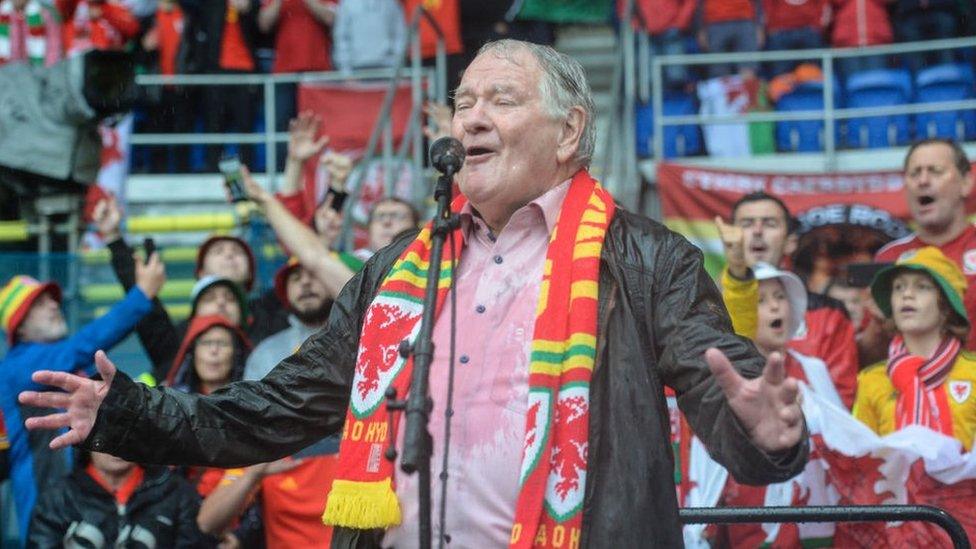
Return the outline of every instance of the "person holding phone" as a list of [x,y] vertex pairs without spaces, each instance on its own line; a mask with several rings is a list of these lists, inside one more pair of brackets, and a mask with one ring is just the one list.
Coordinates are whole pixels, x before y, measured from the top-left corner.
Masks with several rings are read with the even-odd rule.
[[107,313],[70,334],[61,306],[63,290],[54,282],[43,283],[25,275],[13,276],[0,291],[0,318],[9,350],[0,363],[0,409],[9,434],[11,479],[13,484],[14,501],[22,540],[26,539],[28,525],[38,492],[48,483],[60,478],[71,470],[70,451],[51,451],[47,445],[52,437],[29,435],[23,426],[26,419],[43,414],[42,410],[17,404],[16,396],[20,391],[40,387],[30,378],[33,373],[44,368],[90,375],[94,373],[93,353],[99,349],[109,349],[124,339],[151,309],[151,303],[166,279],[164,267],[157,254],[152,254],[145,263],[141,259],[135,262],[135,282],[122,300],[115,304]]

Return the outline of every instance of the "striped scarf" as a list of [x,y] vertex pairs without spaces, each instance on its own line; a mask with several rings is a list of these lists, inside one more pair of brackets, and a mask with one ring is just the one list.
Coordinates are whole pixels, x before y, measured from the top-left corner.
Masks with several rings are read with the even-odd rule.
[[908,425],[920,425],[953,437],[953,423],[946,393],[943,387],[961,347],[960,342],[954,337],[945,337],[932,356],[927,359],[909,353],[902,337],[898,335],[892,341],[889,347],[889,357],[887,367],[887,373],[898,393],[898,399],[896,405],[896,428],[900,429]]
[[[573,541],[579,543],[585,482],[588,437],[589,383],[596,355],[597,303],[600,256],[605,234],[615,209],[612,197],[583,169],[574,176],[548,244],[531,348],[528,405],[518,497],[510,545],[518,548],[568,546]],[[386,528],[400,524],[401,517],[393,483],[394,466],[382,454],[397,431],[396,421],[388,428],[389,413],[384,405],[386,389],[392,385],[401,397],[407,394],[413,362],[402,358],[397,351],[401,339],[415,340],[419,328],[431,242],[431,227],[429,223],[395,263],[366,312],[359,347],[349,409],[343,430],[337,471],[322,520],[331,525],[361,529]],[[439,315],[452,280],[452,261],[442,260],[436,308]],[[459,229],[451,235],[458,249],[463,243]],[[466,201],[462,195],[451,207],[458,212]]]
[[[24,9],[24,15],[26,26],[26,36],[21,36],[25,41],[24,48],[21,53],[26,55],[28,61],[33,65],[40,66],[44,64],[47,44],[47,31],[45,18],[42,6],[38,0],[29,0]],[[12,23],[15,16],[12,1],[0,2],[0,63],[10,61],[14,53],[14,47],[11,36]]]

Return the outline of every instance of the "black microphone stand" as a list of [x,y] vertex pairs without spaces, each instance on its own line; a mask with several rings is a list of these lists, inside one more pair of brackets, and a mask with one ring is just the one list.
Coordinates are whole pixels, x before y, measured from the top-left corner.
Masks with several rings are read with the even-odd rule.
[[[451,214],[452,188],[455,166],[447,165],[437,181],[434,196],[437,203],[437,211],[432,223],[431,247],[420,330],[414,345],[403,339],[398,352],[405,358],[412,354],[414,361],[408,398],[404,401],[396,399],[396,390],[391,386],[386,393],[388,410],[404,410],[406,418],[401,469],[408,474],[419,472],[418,492],[419,512],[419,548],[430,549],[432,536],[431,472],[432,440],[428,427],[433,402],[429,394],[429,379],[434,350],[432,336],[444,243],[449,236],[459,225],[459,217]],[[386,458],[392,461],[396,459],[396,451],[393,446],[396,435],[390,431],[391,446],[386,450]]]

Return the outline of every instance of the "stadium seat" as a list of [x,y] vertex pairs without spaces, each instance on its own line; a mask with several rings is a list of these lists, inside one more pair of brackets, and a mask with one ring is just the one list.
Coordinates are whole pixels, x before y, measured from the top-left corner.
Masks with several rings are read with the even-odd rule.
[[[821,151],[824,147],[824,122],[819,120],[779,121],[775,126],[776,147],[779,152],[804,152]],[[824,111],[823,82],[806,82],[798,85],[790,92],[779,98],[775,105],[775,110],[780,112],[801,111]],[[835,109],[840,106],[840,97],[835,87],[834,100]],[[838,137],[840,133],[838,125],[835,132]]]
[[[976,98],[976,78],[971,66],[958,64],[945,64],[926,68],[919,71],[916,77],[917,103],[928,103],[944,101],[956,101]],[[916,138],[938,137],[956,139],[961,141],[976,138],[976,111],[971,110],[965,111],[950,110],[948,111],[916,114]]]
[[[893,69],[881,69],[853,73],[848,77],[846,89],[846,106],[850,108],[860,108],[902,105],[912,102],[912,88],[911,77],[908,71]],[[910,139],[910,115],[886,115],[848,119],[846,126],[846,145],[856,148],[872,148],[887,147],[907,144]]]
[[[699,127],[695,125],[682,125],[678,126],[665,126],[664,131],[664,158],[672,158],[702,154],[703,150],[703,143]],[[636,126],[637,152],[640,157],[646,158],[652,156],[653,150],[653,110],[651,104],[638,104],[636,111]],[[696,100],[692,95],[683,93],[667,93],[664,98],[663,108],[665,116],[693,115],[698,113]]]

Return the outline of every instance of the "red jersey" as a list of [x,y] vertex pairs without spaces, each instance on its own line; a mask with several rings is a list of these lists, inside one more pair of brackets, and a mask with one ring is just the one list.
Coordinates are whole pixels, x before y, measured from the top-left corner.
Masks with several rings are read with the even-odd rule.
[[741,20],[754,20],[756,17],[756,11],[753,0],[703,0],[702,7],[703,23],[708,24],[722,22]]
[[81,53],[90,49],[109,50],[122,50],[129,39],[133,38],[139,31],[139,22],[123,5],[112,2],[90,3],[85,0],[57,0],[56,4],[60,13],[66,22],[63,26],[64,38],[64,46],[69,55]]
[[176,75],[176,60],[184,26],[184,19],[182,11],[179,6],[175,4],[169,9],[158,8],[156,14],[156,23],[153,31],[157,32],[159,55],[160,73],[164,75]]
[[766,22],[765,27],[768,32],[773,32],[808,27],[823,28],[825,21],[825,12],[827,8],[827,0],[763,0],[763,12]]
[[268,547],[329,548],[331,542],[332,528],[323,524],[321,519],[328,493],[331,488],[338,462],[338,454],[306,458],[295,468],[279,474],[265,477],[261,485],[266,543]]
[[240,23],[238,12],[228,1],[225,14],[225,24],[223,32],[219,62],[220,68],[230,70],[253,71],[255,67],[253,58],[247,46]]
[[[445,45],[447,54],[459,53],[463,50],[460,31],[460,16],[458,0],[403,0],[404,12],[408,25],[417,5],[422,5],[437,23],[444,34]],[[435,56],[437,36],[436,32],[426,20],[422,20],[420,24],[421,54],[423,58],[431,58]]]
[[[282,0],[277,26],[275,48],[276,55],[272,69],[273,73],[283,73],[309,71],[332,71],[331,54],[332,43],[330,29],[324,24],[316,19],[303,0]],[[335,1],[317,0],[321,3],[335,5]],[[264,0],[264,4],[268,4],[273,0]]]
[[[976,227],[970,224],[954,239],[938,247],[945,255],[956,263],[962,270],[967,280],[967,289],[964,299],[965,308],[970,319],[976,319],[976,292],[972,289],[976,279]],[[906,252],[918,249],[928,245],[914,233],[906,237],[891,242],[883,247],[876,253],[875,262],[895,262]],[[970,351],[976,351],[976,330],[970,330],[965,348]]]

